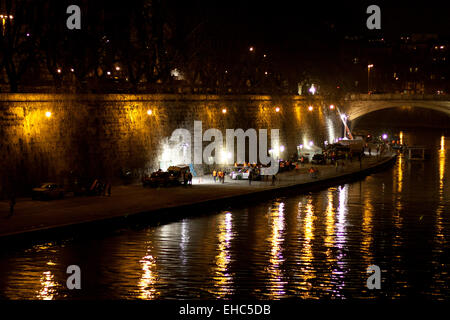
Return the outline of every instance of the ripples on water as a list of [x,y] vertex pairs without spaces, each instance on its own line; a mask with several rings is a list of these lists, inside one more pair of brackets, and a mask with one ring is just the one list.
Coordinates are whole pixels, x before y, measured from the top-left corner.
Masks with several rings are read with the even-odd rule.
[[[426,162],[411,163],[400,157],[393,168],[368,177],[363,181],[342,185],[318,192],[270,200],[203,216],[139,230],[123,230],[107,236],[89,237],[35,246],[28,249],[3,254],[0,259],[0,297],[4,299],[111,299],[248,298],[275,299],[293,297],[309,299],[331,298],[340,299],[419,296],[435,299],[446,299],[450,297],[448,268],[449,262],[449,171],[448,150],[443,149]],[[82,271],[82,290],[69,291],[65,287],[67,265],[78,264]],[[372,291],[366,288],[367,267],[373,264],[380,266],[382,271],[382,290]]]

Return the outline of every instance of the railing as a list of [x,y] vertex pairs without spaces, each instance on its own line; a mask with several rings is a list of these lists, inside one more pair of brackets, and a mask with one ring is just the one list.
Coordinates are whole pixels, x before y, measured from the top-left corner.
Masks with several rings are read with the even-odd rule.
[[345,100],[355,100],[359,101],[363,100],[441,100],[445,101],[446,100],[450,100],[450,95],[442,94],[403,94],[395,93],[391,94],[386,92],[385,94],[350,94],[345,97]]

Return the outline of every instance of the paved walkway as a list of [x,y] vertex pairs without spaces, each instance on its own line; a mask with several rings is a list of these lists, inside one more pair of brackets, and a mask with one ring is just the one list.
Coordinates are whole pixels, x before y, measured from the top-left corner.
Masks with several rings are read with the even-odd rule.
[[[252,181],[250,186],[248,180],[234,181],[227,177],[224,184],[212,181],[212,177],[201,177],[193,179],[193,186],[185,187],[181,186],[168,188],[144,188],[140,185],[117,186],[112,189],[112,196],[74,197],[69,194],[63,200],[43,201],[34,201],[28,198],[18,198],[13,217],[7,218],[10,209],[6,201],[0,202],[0,237],[10,235],[18,234],[30,231],[64,226],[115,217],[131,215],[136,213],[149,212],[156,210],[203,202],[209,200],[215,200],[270,189],[323,180],[359,171],[361,166],[357,160],[352,163],[347,161],[345,167],[337,169],[332,165],[318,166],[320,174],[317,179],[311,178],[307,171],[310,165],[300,169],[278,174],[275,186],[272,186],[271,177],[267,181]],[[379,161],[387,161],[387,157],[379,159],[374,156],[365,158],[362,165],[363,169],[376,165]]]

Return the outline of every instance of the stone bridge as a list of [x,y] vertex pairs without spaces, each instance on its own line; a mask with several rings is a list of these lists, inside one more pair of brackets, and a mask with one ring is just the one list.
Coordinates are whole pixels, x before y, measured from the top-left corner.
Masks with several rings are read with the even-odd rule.
[[340,106],[341,111],[347,115],[349,121],[354,120],[371,112],[389,108],[402,107],[420,107],[442,112],[450,116],[450,95],[425,95],[391,94],[351,94],[346,97],[342,106]]

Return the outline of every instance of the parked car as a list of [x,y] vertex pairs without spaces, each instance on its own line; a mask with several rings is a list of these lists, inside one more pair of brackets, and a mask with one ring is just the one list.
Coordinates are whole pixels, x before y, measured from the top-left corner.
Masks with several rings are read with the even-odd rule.
[[167,169],[169,173],[169,184],[172,185],[180,185],[184,183],[184,179],[183,176],[189,172],[190,172],[190,170],[189,166],[172,166]]
[[248,179],[249,177],[250,169],[248,168],[241,168],[243,169],[236,170],[231,172],[230,175],[231,179],[236,180]]
[[39,199],[44,200],[56,199],[60,199],[64,197],[64,190],[62,186],[57,184],[57,183],[48,182],[43,184],[39,187],[35,188],[32,189],[32,199],[35,200]]
[[326,164],[326,160],[324,155],[322,154],[315,154],[312,159],[311,162],[313,164],[322,164],[320,165]]
[[155,171],[149,176],[144,176],[142,179],[142,183],[144,187],[148,186],[152,187],[156,187],[167,186],[170,184],[169,179],[170,175],[169,172],[159,171]]

